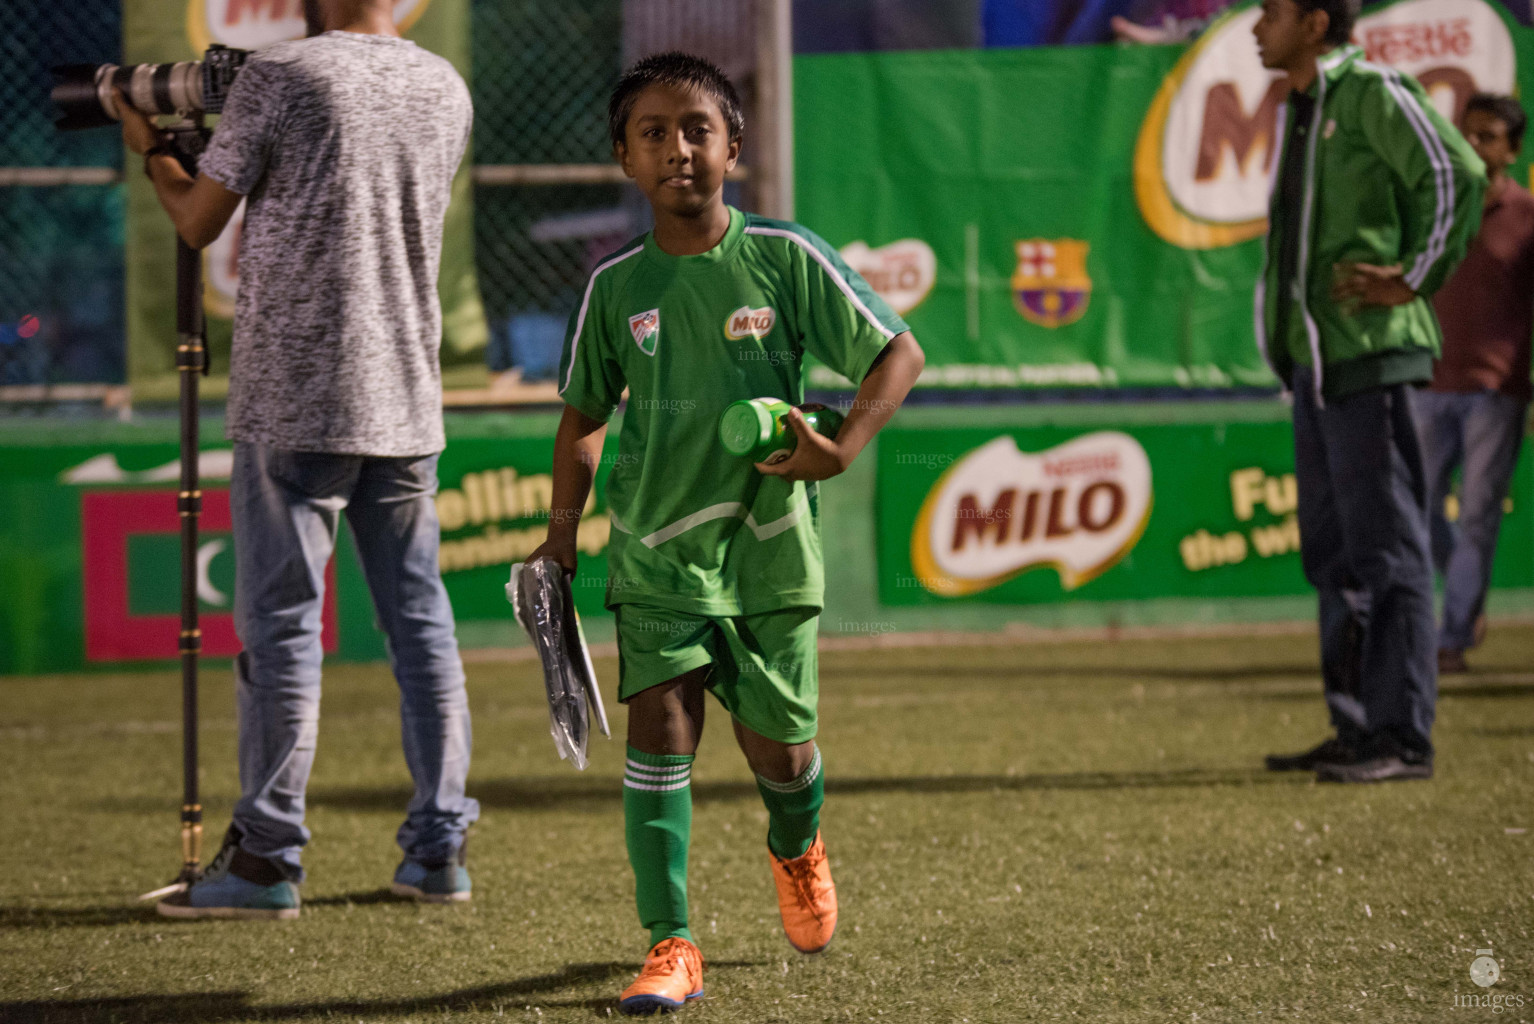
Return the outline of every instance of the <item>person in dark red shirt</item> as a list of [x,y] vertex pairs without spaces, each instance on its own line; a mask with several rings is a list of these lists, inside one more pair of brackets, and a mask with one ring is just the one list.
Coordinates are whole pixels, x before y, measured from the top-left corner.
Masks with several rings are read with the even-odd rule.
[[[1479,93],[1468,101],[1461,119],[1461,130],[1485,164],[1489,179],[1481,228],[1461,266],[1435,297],[1435,309],[1445,338],[1430,390],[1420,394],[1416,409],[1429,491],[1433,559],[1444,578],[1444,607],[1438,647],[1439,672],[1466,672],[1465,651],[1478,643],[1485,629],[1484,607],[1504,502],[1520,450],[1531,393],[1530,347],[1534,326],[1534,197],[1511,179],[1507,170],[1517,159],[1527,121],[1524,110],[1513,98]],[[1462,471],[1456,523],[1449,523],[1445,504],[1455,467]]]

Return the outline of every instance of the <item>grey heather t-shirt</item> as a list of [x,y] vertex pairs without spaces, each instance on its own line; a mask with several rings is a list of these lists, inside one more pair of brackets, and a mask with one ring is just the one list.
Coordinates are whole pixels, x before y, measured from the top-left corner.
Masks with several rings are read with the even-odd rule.
[[425,455],[444,448],[439,358],[441,314],[437,289],[444,218],[454,174],[466,149],[473,115],[469,92],[448,61],[396,37],[330,32],[309,39],[273,44],[254,54],[240,72],[199,170],[232,191],[249,197],[239,249],[240,284],[237,296],[226,430],[229,439],[295,450],[379,456]]

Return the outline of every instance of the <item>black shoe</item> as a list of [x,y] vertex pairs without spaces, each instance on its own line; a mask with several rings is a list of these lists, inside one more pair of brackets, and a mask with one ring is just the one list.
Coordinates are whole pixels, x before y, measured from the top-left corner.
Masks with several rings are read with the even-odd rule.
[[1324,765],[1347,763],[1356,760],[1356,755],[1352,747],[1337,738],[1333,737],[1304,752],[1290,755],[1266,755],[1265,764],[1268,771],[1314,771]]
[[1317,768],[1317,779],[1321,782],[1352,783],[1366,783],[1405,780],[1422,780],[1431,779],[1433,774],[1432,760],[1409,761],[1396,754],[1390,754],[1344,764],[1324,764]]

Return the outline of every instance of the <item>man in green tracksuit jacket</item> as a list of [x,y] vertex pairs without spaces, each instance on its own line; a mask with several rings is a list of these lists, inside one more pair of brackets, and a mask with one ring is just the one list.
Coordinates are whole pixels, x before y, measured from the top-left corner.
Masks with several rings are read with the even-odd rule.
[[1335,736],[1301,754],[1267,758],[1272,770],[1315,770],[1324,781],[1358,782],[1431,777],[1436,678],[1434,614],[1423,464],[1412,415],[1412,387],[1429,381],[1441,338],[1428,298],[1447,278],[1477,230],[1485,181],[1483,164],[1413,78],[1363,60],[1359,49],[1348,44],[1360,0],[1266,0],[1254,31],[1264,65],[1288,73],[1292,91],[1280,117],[1266,264],[1255,294],[1257,343],[1276,374],[1292,391],[1302,564],[1319,597],[1322,672]]

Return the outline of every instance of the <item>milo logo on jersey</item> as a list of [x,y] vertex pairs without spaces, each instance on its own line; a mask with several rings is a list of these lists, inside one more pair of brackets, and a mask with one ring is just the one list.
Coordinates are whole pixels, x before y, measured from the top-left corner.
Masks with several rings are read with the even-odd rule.
[[769,306],[754,308],[747,306],[741,306],[730,314],[725,323],[725,336],[732,340],[741,340],[751,337],[759,340],[771,332],[776,320],[775,310]]
[[[1141,127],[1135,149],[1134,178],[1138,206],[1148,225],[1163,239],[1186,249],[1227,247],[1260,236],[1265,231],[1269,182],[1279,147],[1278,116],[1288,90],[1286,78],[1262,67],[1251,32],[1261,10],[1254,5],[1231,13],[1213,25],[1179,61],[1161,85]],[[1516,84],[1516,50],[1505,21],[1489,0],[1402,0],[1359,18],[1354,37],[1368,60],[1393,67],[1420,80],[1438,111],[1453,122],[1475,90],[1511,94]]]
[[[302,38],[307,32],[303,14],[304,0],[189,0],[186,19],[188,38],[193,48],[201,52],[214,42],[243,49],[253,49],[280,41]],[[396,0],[393,6],[395,22],[401,32],[406,31],[429,5],[430,0]]]
[[1137,440],[1116,430],[1089,433],[1037,454],[1021,452],[1011,436],[1001,436],[966,454],[938,479],[923,502],[911,536],[911,560],[921,586],[935,594],[958,597],[991,589],[1035,567],[1053,567],[1066,591],[1077,588],[1107,571],[1135,546],[1148,523],[1152,504],[1152,476],[1148,457]]

